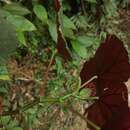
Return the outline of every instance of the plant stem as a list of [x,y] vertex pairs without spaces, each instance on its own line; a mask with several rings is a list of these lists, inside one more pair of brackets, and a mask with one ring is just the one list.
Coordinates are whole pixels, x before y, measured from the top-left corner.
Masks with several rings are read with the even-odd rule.
[[98,126],[88,119],[81,114],[77,111],[75,110],[71,107],[67,105],[64,106],[73,113],[78,116],[83,120],[94,128],[96,129],[94,130],[101,130],[99,126]]
[[85,11],[84,1],[82,0],[80,0],[82,13],[86,16],[87,16],[86,9]]
[[83,84],[82,85],[80,89],[84,87],[89,83],[95,79],[97,79],[99,77],[96,75],[94,76],[87,81]]
[[40,93],[39,91],[40,96],[44,96],[45,94],[45,87],[48,79],[48,75],[52,64],[56,53],[58,51],[55,50],[52,54],[49,64],[47,68],[47,70],[44,77],[43,83],[41,84]]

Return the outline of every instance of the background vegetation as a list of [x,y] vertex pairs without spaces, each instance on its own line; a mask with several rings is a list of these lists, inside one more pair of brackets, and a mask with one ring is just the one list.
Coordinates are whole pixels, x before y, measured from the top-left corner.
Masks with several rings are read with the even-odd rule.
[[[64,0],[60,1],[62,5],[60,11],[56,12],[54,5],[54,0],[4,0],[0,0],[0,53],[0,118],[0,129],[5,130],[74,130],[85,129],[87,120],[83,115],[83,105],[88,101],[90,102],[97,97],[90,97],[90,90],[88,89],[79,92],[81,85],[79,75],[83,62],[93,56],[95,52],[108,33],[114,33],[123,40],[126,46],[127,39],[124,33],[119,29],[120,19],[120,12],[122,8],[128,8],[128,0]],[[61,32],[64,37],[72,59],[67,62],[65,62],[64,58],[60,56],[60,52],[65,48],[62,47],[58,48],[60,51],[57,52],[57,37],[58,37],[57,30],[58,25],[57,16],[59,16],[59,21],[61,25]],[[100,129],[93,124],[92,124],[96,129]]]

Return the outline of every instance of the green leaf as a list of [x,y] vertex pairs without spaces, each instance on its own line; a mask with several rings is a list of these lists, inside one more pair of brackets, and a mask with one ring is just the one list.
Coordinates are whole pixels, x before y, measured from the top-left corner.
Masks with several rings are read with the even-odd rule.
[[23,6],[16,3],[11,3],[13,4],[7,4],[2,8],[5,9],[7,11],[8,11],[13,14],[18,15],[26,15],[30,13],[31,13],[27,8],[23,7]]
[[6,66],[0,66],[0,80],[10,80],[8,72]]
[[5,10],[1,8],[0,11],[0,17],[7,17],[8,16],[12,14],[10,12]]
[[8,81],[11,80],[9,76],[7,75],[0,75],[0,80]]
[[87,54],[87,53],[86,49],[84,45],[80,44],[81,43],[76,40],[72,40],[71,43],[74,50],[80,57],[85,58],[86,58]]
[[86,36],[78,36],[77,38],[78,42],[79,42],[85,46],[85,47],[89,47],[94,44],[94,37]]
[[52,38],[56,43],[57,41],[57,33],[56,24],[54,22],[50,21],[49,22],[49,32]]
[[38,4],[34,5],[34,9],[33,7],[34,12],[39,19],[45,24],[48,24],[48,17],[47,12],[44,6],[40,5],[36,5]]
[[3,15],[1,17],[1,13],[2,13],[0,10],[0,63],[1,65],[3,61],[4,63],[15,50],[17,46],[18,41],[17,38],[16,34],[15,27],[6,20]]
[[7,18],[7,20],[15,26],[17,31],[32,31],[36,30],[36,28],[33,23],[32,23],[28,20],[25,18],[21,16],[15,15],[9,15]]
[[64,28],[63,32],[65,37],[72,39],[76,38],[75,37],[74,33],[72,29]]
[[20,31],[18,31],[17,34],[18,39],[21,44],[25,46],[26,46],[26,40],[24,34],[24,32]]
[[70,19],[71,18],[69,18],[65,15],[63,15],[62,18],[63,24],[63,28],[73,29],[76,30],[76,26],[74,24]]

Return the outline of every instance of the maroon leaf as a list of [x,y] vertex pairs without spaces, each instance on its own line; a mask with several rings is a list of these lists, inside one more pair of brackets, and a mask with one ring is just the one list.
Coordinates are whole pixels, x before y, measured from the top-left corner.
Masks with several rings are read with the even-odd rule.
[[61,33],[61,32],[58,31],[58,37],[57,46],[58,54],[66,61],[71,59],[71,57],[68,49],[67,44],[64,38]]
[[56,22],[57,26],[57,46],[58,54],[66,61],[71,59],[71,56],[69,52],[66,40],[62,31],[61,23],[61,19],[60,15],[59,11],[60,13],[61,4],[60,0],[56,0],[54,1],[55,3],[56,16],[56,20],[57,24]]
[[[122,41],[121,41],[114,35],[109,35],[106,39],[104,43],[102,43],[100,47],[98,49],[94,57],[95,58],[90,59],[90,61],[85,63],[82,70],[80,74],[82,82],[83,84],[93,76],[97,74],[98,78],[96,81],[96,90],[97,94],[95,95],[99,96],[99,100],[98,100],[88,109],[88,119],[89,119],[93,122],[98,125],[105,130],[123,130],[124,127],[128,127],[128,120],[130,123],[130,112],[128,108],[128,101],[127,96],[128,98],[127,90],[125,85],[124,82],[127,81],[130,74],[130,65],[128,61],[128,55],[126,50],[123,45]],[[118,117],[122,117],[127,118],[127,122],[126,124],[126,120],[121,120],[121,118],[115,118]],[[89,126],[91,130],[95,130],[90,126]],[[113,119],[115,123],[110,123],[113,122]],[[127,115],[127,117],[123,116]],[[121,124],[118,123],[121,122]]]

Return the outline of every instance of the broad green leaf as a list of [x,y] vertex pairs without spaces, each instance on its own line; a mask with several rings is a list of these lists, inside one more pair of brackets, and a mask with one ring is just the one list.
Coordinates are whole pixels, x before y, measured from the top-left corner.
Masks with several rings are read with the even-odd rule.
[[12,14],[8,11],[1,8],[0,11],[0,17],[6,17]]
[[39,19],[45,24],[49,23],[48,22],[48,17],[47,12],[44,6],[40,5],[34,5],[34,9],[33,7],[34,12]]
[[70,18],[69,18],[65,15],[62,16],[63,28],[73,29],[76,30],[76,26],[74,24],[71,20]]
[[33,23],[32,23],[28,20],[25,18],[21,16],[15,15],[9,15],[7,18],[7,20],[15,26],[17,31],[32,31],[36,30],[36,28]]
[[86,58],[87,54],[87,52],[85,46],[83,45],[79,42],[75,40],[72,40],[71,43],[74,50],[80,57],[85,58]]
[[89,47],[94,44],[94,37],[86,36],[78,36],[77,38],[78,42],[79,42],[85,46],[85,47]]
[[56,43],[57,41],[57,33],[56,24],[54,22],[50,21],[49,22],[49,32],[52,38]]
[[18,39],[21,44],[25,46],[26,46],[26,40],[24,34],[24,32],[20,31],[18,31],[17,34]]
[[2,8],[5,9],[7,11],[8,11],[13,14],[18,15],[26,15],[30,13],[31,13],[27,8],[23,7],[23,6],[16,3],[11,3],[13,4],[7,4]]
[[2,16],[1,17],[1,12],[0,15],[0,32],[1,30],[0,35],[0,63],[1,65],[3,61],[4,63],[8,58],[15,50],[17,46],[18,41],[17,38],[16,34],[15,27],[11,24]]

